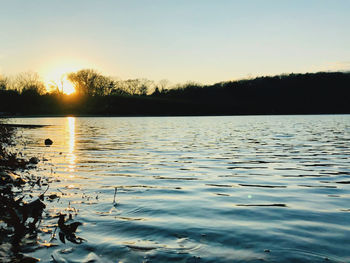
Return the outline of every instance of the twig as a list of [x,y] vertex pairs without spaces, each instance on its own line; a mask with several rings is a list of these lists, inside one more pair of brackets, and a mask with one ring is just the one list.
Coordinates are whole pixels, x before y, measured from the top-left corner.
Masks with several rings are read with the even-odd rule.
[[44,192],[45,193],[40,194],[39,197],[40,200],[44,201],[44,196],[46,192],[47,192],[49,188],[49,184],[48,183],[47,188]]
[[57,188],[57,190],[61,193],[63,194],[61,195],[65,195],[65,193],[61,191],[61,190]]
[[54,263],[57,263],[57,261],[53,256],[52,254],[51,256],[52,258]]
[[117,187],[115,187],[114,197],[113,204],[116,203],[115,200],[116,195],[117,191]]
[[49,188],[49,184],[48,183],[47,188],[42,195],[43,195],[47,192]]
[[50,240],[48,241],[50,242],[55,238],[55,234],[57,229],[57,226],[56,226],[54,231],[52,235],[51,236]]

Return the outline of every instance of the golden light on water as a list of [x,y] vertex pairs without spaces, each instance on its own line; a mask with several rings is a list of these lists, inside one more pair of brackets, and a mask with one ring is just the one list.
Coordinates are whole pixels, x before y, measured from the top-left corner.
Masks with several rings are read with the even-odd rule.
[[68,171],[73,172],[75,168],[76,160],[76,156],[74,152],[75,148],[75,121],[76,121],[75,117],[67,117],[67,123],[68,121],[67,129],[69,137],[68,138],[68,148],[69,146],[68,152],[68,156],[67,154],[68,160]]

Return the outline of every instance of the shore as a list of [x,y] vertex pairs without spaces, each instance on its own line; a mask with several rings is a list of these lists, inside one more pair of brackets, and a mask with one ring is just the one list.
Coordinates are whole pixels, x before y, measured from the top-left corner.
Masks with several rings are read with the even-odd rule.
[[[90,114],[92,115],[86,114],[55,114],[49,115],[51,114],[45,115],[6,115],[0,116],[0,120],[23,118],[52,118],[75,117],[80,117],[85,118],[96,117],[107,118],[111,117],[112,118],[116,117],[125,118],[153,117],[213,117],[218,116],[222,117],[229,116],[284,116],[292,116],[313,115],[317,116],[338,115],[349,115],[350,113],[307,113],[305,114],[302,113],[298,114],[214,114],[208,115],[202,114],[182,115],[184,114],[174,115],[166,115],[168,114],[160,115],[162,114],[156,115],[103,115]],[[22,128],[34,128],[38,127],[38,128],[47,126],[49,125],[41,125],[9,124],[3,123],[2,125],[15,128],[17,127]]]
[[[53,179],[48,177],[38,176],[34,173],[38,163],[43,161],[34,156],[28,157],[24,157],[21,152],[14,150],[17,128],[35,128],[42,127],[42,125],[12,125],[0,124],[0,209],[0,262],[29,263],[41,261],[26,254],[29,251],[34,250],[44,247],[56,246],[59,244],[53,243],[56,239],[56,231],[62,243],[64,243],[66,239],[74,243],[80,243],[84,240],[75,236],[75,230],[81,223],[77,222],[66,225],[65,214],[59,213],[50,213],[46,210],[48,203],[60,197],[57,193],[54,193],[49,190]],[[44,232],[51,233],[50,240],[40,241],[39,235]],[[49,219],[51,227],[44,227]],[[72,219],[71,213],[68,220]],[[57,261],[53,257],[53,263]]]

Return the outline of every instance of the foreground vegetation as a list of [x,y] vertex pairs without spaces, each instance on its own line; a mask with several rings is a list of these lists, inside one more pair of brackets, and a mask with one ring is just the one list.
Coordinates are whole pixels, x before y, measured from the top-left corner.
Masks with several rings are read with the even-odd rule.
[[[46,209],[48,200],[50,202],[59,197],[57,194],[48,191],[53,178],[45,178],[29,173],[28,170],[35,169],[40,160],[36,157],[24,158],[20,152],[16,152],[13,148],[15,140],[15,128],[0,123],[0,262],[31,263],[41,260],[25,255],[26,252],[58,245],[56,235],[57,231],[60,240],[63,244],[67,240],[73,243],[78,244],[83,243],[83,239],[75,235],[75,231],[81,223],[75,222],[67,224],[64,213],[51,213]],[[50,234],[50,239],[43,242],[39,236],[42,232]],[[70,212],[68,221],[72,221],[73,216]],[[53,262],[57,262],[55,258],[51,255]],[[47,224],[44,226],[43,220]]]
[[29,235],[35,235],[37,224],[45,207],[43,200],[43,196],[39,197],[35,201],[27,203],[24,199],[28,200],[30,193],[27,186],[32,187],[36,185],[41,185],[41,178],[37,178],[29,176],[25,177],[21,176],[20,173],[35,166],[38,160],[34,157],[29,160],[19,157],[16,152],[11,152],[8,148],[13,144],[14,128],[5,126],[0,123],[0,190],[0,262],[36,262],[36,259],[24,256],[21,252],[21,241]]
[[170,86],[168,81],[163,80],[158,83],[144,79],[136,79],[123,81],[104,76],[93,70],[83,70],[68,74],[68,79],[74,84],[76,91],[73,95],[66,95],[62,92],[63,86],[53,85],[50,92],[46,92],[37,75],[33,74],[22,75],[17,81],[12,82],[5,78],[0,81],[0,111],[4,115],[63,115],[67,114],[84,115],[225,115],[248,114],[313,114],[336,113],[350,113],[350,107],[348,101],[350,93],[350,73],[339,72],[295,74],[261,77],[250,79],[217,83],[212,85],[202,85],[194,83],[188,83],[181,85]]

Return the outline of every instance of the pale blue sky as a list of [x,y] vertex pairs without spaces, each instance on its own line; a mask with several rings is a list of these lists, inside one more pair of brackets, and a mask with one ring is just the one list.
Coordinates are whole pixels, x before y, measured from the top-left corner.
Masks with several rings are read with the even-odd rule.
[[105,74],[119,77],[123,79],[141,77],[157,80],[165,78],[174,83],[190,80],[202,83],[211,83],[254,76],[296,72],[310,72],[332,70],[350,70],[350,0],[236,0],[125,0],[121,1],[55,0],[0,0],[0,73],[8,75],[30,70],[39,72],[44,78],[65,70],[71,71],[86,67],[96,69]]

